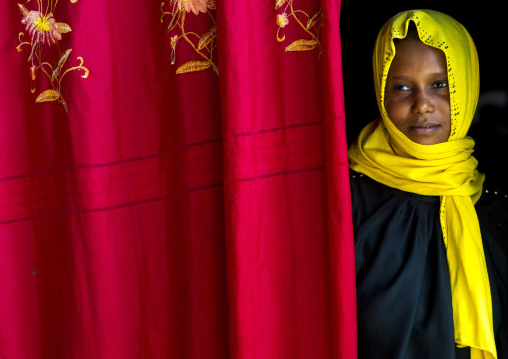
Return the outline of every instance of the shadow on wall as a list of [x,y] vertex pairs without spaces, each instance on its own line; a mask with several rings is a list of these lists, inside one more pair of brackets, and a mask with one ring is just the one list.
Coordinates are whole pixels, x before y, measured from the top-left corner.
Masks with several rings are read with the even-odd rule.
[[502,90],[495,90],[480,94],[478,105],[472,125],[469,134],[476,142],[474,156],[478,159],[479,163],[478,169],[487,175],[486,183],[489,188],[508,194],[508,176],[505,169],[508,167],[508,160],[506,156],[508,153],[508,91]]

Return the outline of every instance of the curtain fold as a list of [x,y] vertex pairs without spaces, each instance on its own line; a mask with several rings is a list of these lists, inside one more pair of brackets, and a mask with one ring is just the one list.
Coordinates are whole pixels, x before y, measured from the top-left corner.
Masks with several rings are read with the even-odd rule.
[[0,3],[0,22],[7,25],[0,37],[1,60],[0,77],[0,358],[356,358],[356,323],[354,261],[344,116],[339,26],[340,2],[331,0],[310,0],[241,2],[201,0],[154,2],[79,0],[31,1],[18,5],[13,1]]

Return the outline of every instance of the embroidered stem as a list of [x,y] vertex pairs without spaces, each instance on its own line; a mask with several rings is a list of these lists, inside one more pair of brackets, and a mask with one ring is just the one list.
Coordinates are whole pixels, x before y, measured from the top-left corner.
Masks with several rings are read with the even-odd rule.
[[218,68],[213,62],[211,56],[210,58],[200,51],[188,37],[186,32],[185,31],[184,27],[185,17],[186,11],[182,12],[180,27],[182,31],[182,37],[193,47],[196,52],[208,61],[213,68],[216,73],[218,74]]
[[[278,26],[276,34],[276,38],[278,42],[284,41],[286,37],[285,35],[281,37],[280,34],[281,29],[285,27],[290,23],[289,18],[293,18],[298,24],[311,38],[309,39],[302,38],[294,41],[292,43],[285,47],[285,51],[309,51],[319,46],[320,52],[322,54],[322,46],[319,40],[319,36],[320,28],[323,24],[322,19],[322,12],[321,7],[318,7],[310,17],[307,12],[300,10],[294,8],[294,0],[276,0],[275,7],[276,10],[280,8],[285,4],[283,11],[276,16],[276,22]],[[307,19],[307,23],[306,26],[298,16],[304,15]]]
[[290,0],[289,6],[290,4],[291,14],[292,14],[294,18],[305,32],[306,32],[313,37],[312,38],[319,44],[321,50],[321,45],[317,37],[309,30],[307,28],[298,18],[296,15],[296,12],[300,12],[304,14],[308,19],[309,17],[304,11],[298,10],[295,11],[293,7],[293,0]]
[[216,26],[216,22],[215,19],[209,11],[207,11],[207,12],[209,16],[212,20],[215,26]]

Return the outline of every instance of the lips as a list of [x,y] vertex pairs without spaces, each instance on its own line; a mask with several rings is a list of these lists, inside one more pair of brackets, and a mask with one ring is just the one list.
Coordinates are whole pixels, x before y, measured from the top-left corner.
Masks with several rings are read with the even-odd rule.
[[422,135],[431,134],[440,129],[441,125],[434,124],[430,124],[428,125],[424,125],[408,126],[409,130],[412,132]]

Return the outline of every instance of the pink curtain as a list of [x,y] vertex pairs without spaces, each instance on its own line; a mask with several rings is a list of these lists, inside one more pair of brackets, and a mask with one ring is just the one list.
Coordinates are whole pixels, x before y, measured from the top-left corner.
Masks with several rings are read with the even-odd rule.
[[338,0],[271,0],[249,1],[175,0],[156,2],[95,0],[34,0],[24,3],[0,2],[0,79],[0,358],[356,358],[356,322],[354,260],[343,103]]

